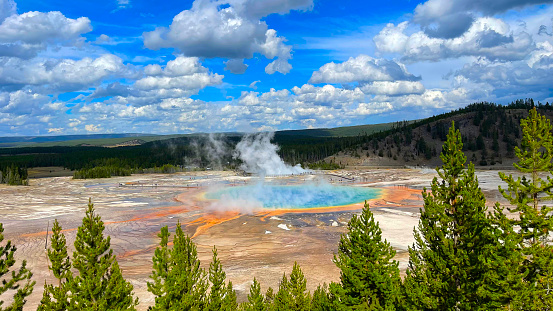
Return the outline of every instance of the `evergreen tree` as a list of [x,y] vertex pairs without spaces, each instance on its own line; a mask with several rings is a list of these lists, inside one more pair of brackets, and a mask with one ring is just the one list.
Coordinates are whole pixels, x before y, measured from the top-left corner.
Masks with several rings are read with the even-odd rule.
[[307,282],[303,273],[299,265],[295,261],[292,272],[290,275],[290,279],[288,283],[288,288],[290,295],[290,306],[289,310],[301,311],[304,310],[309,310],[310,304],[310,296],[306,289]]
[[248,296],[248,301],[244,304],[244,308],[243,309],[247,311],[266,311],[267,309],[264,303],[264,298],[262,294],[261,293],[260,285],[258,281],[257,281],[255,277],[254,280],[250,288],[250,292]]
[[160,235],[161,239],[160,247],[156,251],[153,258],[153,270],[152,275],[153,283],[148,283],[148,290],[152,292],[155,296],[155,305],[149,309],[154,310],[190,310],[203,309],[207,307],[207,291],[208,285],[205,272],[200,266],[200,262],[197,256],[197,250],[195,245],[192,241],[189,236],[185,235],[180,224],[178,222],[173,243],[173,248],[169,251],[167,248],[169,234],[167,227],[163,227]]
[[[26,301],[25,298],[32,293],[35,282],[31,280],[32,275],[31,271],[26,268],[26,261],[24,260],[19,268],[15,268],[14,266],[16,262],[14,256],[17,249],[15,245],[13,245],[9,239],[5,245],[0,245],[0,297],[8,292],[15,291],[13,294],[13,302],[4,308],[4,302],[0,300],[0,311],[21,311]],[[4,239],[3,231],[4,232],[3,224],[0,222],[0,241],[1,243]]]
[[209,302],[207,310],[211,310],[216,311],[220,310],[227,290],[225,284],[226,275],[222,268],[221,263],[217,256],[217,250],[214,246],[213,251],[213,258],[210,264],[209,273],[209,280],[211,283],[211,288],[209,298]]
[[331,286],[331,293],[336,296],[334,303],[335,309],[342,310],[354,308],[359,309],[384,310],[394,310],[399,300],[400,284],[398,262],[392,259],[396,253],[388,242],[382,239],[382,233],[367,203],[366,203],[360,215],[354,215],[348,224],[348,233],[342,235],[339,245],[339,251],[333,260],[341,271],[340,276],[341,282],[340,286]]
[[313,294],[310,310],[315,311],[329,311],[333,310],[328,291],[326,284],[321,285],[323,286],[319,285]]
[[[166,301],[166,282],[169,271],[170,257],[168,246],[168,241],[170,234],[167,226],[163,226],[158,236],[161,240],[160,243],[160,247],[156,248],[154,255],[152,259],[153,263],[153,270],[150,277],[154,282],[147,282],[147,288],[156,298],[156,304]],[[161,304],[160,307],[162,309]]]
[[[519,248],[525,256],[525,260],[520,268],[525,280],[524,287],[516,301],[523,310],[551,310],[553,306],[553,249],[551,233],[553,232],[553,207],[542,204],[553,200],[553,180],[551,176],[553,172],[553,138],[552,127],[549,120],[540,114],[533,108],[526,119],[521,119],[522,135],[521,148],[515,147],[515,154],[519,160],[513,165],[524,176],[515,178],[511,175],[500,173],[500,178],[509,185],[506,190],[498,187],[502,194],[513,206],[510,211],[519,215],[517,219],[512,220],[512,224],[520,229],[519,233],[521,238]],[[547,179],[541,178],[540,174],[548,173]]]
[[281,311],[290,310],[292,303],[292,298],[290,293],[289,284],[288,280],[284,272],[281,282],[279,284],[279,289],[275,296],[271,310],[277,311]]
[[74,243],[75,249],[73,256],[73,266],[79,273],[72,281],[70,286],[71,296],[70,309],[75,310],[134,310],[139,300],[133,298],[133,286],[124,279],[116,259],[110,247],[110,237],[103,237],[104,224],[100,217],[95,212],[93,205],[89,199],[86,215],[83,219],[82,224],[78,229],[77,235]]
[[273,291],[272,287],[269,287],[266,292],[264,301],[265,305],[269,307],[273,305],[275,297],[274,290]]
[[233,288],[232,282],[230,280],[227,286],[226,285],[226,290],[225,295],[223,299],[221,308],[219,309],[222,311],[232,311],[237,310],[238,306],[237,301],[237,297],[236,293]]
[[[516,253],[511,257],[508,253],[513,246],[513,240],[506,236],[513,231],[505,222],[505,218],[498,204],[493,215],[488,215],[484,195],[479,187],[472,162],[464,171],[466,158],[462,151],[462,142],[460,133],[452,124],[441,155],[443,166],[437,169],[440,180],[433,178],[430,194],[425,188],[423,192],[424,205],[417,230],[415,230],[415,246],[409,248],[409,267],[404,283],[404,293],[408,308],[415,310],[489,310],[501,308],[509,302],[509,296],[516,281],[516,276],[509,274],[512,264],[516,264]],[[508,286],[502,289],[498,284]]]
[[52,272],[54,276],[58,281],[57,286],[45,284],[43,298],[39,306],[38,310],[50,311],[59,310],[68,310],[70,300],[68,290],[69,290],[68,285],[72,279],[71,264],[66,245],[66,239],[63,233],[61,233],[62,229],[56,218],[53,224],[50,249],[48,249],[48,256],[50,263],[49,268]]

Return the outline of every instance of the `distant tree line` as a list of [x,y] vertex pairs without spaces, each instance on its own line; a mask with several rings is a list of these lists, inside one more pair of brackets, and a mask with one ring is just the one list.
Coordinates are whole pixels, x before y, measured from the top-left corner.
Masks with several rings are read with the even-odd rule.
[[[499,173],[507,188],[498,187],[500,192],[511,205],[506,208],[497,203],[489,209],[475,174],[475,168],[462,151],[463,138],[452,122],[440,155],[443,165],[437,168],[438,175],[423,192],[424,203],[418,226],[414,229],[415,243],[409,250],[409,263],[405,278],[400,278],[396,252],[386,240],[367,203],[359,215],[353,215],[347,226],[347,233],[342,235],[334,262],[340,270],[340,282],[320,285],[312,294],[307,291],[307,282],[299,265],[295,263],[289,276],[284,273],[277,289],[268,288],[263,294],[260,283],[254,278],[246,301],[238,305],[232,283],[227,281],[215,247],[208,272],[200,267],[196,246],[177,223],[171,248],[169,228],[164,226],[158,235],[160,242],[152,258],[152,273],[146,287],[156,298],[151,310],[553,310],[553,208],[550,203],[553,184],[553,133],[550,121],[532,108],[527,118],[521,120],[521,144],[515,148],[517,176]],[[138,303],[133,293],[133,286],[124,279],[110,245],[110,237],[103,237],[104,225],[90,201],[74,243],[75,251],[69,256],[61,226],[55,221],[48,251],[49,267],[58,282],[45,285],[39,310],[134,310]],[[34,285],[25,261],[17,269],[13,258],[16,248],[9,240],[5,246],[0,246],[0,297],[7,292],[13,293],[13,301],[6,310],[21,310]],[[516,217],[507,217],[505,211],[513,213]],[[0,223],[0,243],[4,240]]]
[[0,184],[17,185],[28,185],[28,172],[26,168],[18,167],[13,165],[9,165],[11,166],[0,167]]
[[[287,162],[294,165],[301,164],[305,167],[333,168],[342,164],[322,164],[323,160],[340,152],[357,157],[372,155],[410,162],[433,159],[440,154],[439,148],[446,138],[449,120],[458,116],[457,123],[463,135],[463,150],[472,162],[479,165],[490,165],[503,162],[503,158],[514,158],[514,147],[520,143],[521,135],[518,125],[529,109],[536,107],[539,112],[547,116],[553,116],[553,107],[549,104],[536,103],[531,99],[515,101],[505,106],[485,102],[472,104],[460,109],[421,120],[396,122],[391,129],[371,134],[341,137],[322,137],[276,132],[274,142],[280,146],[279,155]],[[9,167],[13,166],[22,168],[58,166],[77,171],[76,178],[91,178],[85,176],[113,176],[144,172],[167,165],[171,165],[178,168],[203,169],[213,166],[211,154],[203,146],[208,142],[189,137],[181,137],[160,141],[155,141],[136,146],[129,146],[114,148],[82,146],[72,147],[40,147],[0,148],[0,167]],[[239,167],[241,163],[229,152],[218,160],[227,170]],[[223,137],[231,150],[240,140],[242,135],[232,134]]]

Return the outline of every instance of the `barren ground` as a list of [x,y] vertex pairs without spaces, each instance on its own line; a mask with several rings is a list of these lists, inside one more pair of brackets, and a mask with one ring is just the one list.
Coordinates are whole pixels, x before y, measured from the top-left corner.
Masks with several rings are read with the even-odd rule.
[[[55,177],[32,179],[29,187],[0,186],[0,220],[4,225],[6,239],[14,242],[18,249],[15,256],[19,260],[26,259],[36,282],[35,289],[24,309],[34,311],[41,298],[44,281],[53,282],[53,277],[48,268],[45,246],[47,227],[51,228],[53,221],[56,217],[64,229],[71,253],[77,228],[80,224],[90,197],[106,226],[105,234],[111,236],[111,244],[127,280],[131,281],[140,300],[139,310],[144,310],[154,302],[146,286],[151,270],[151,259],[158,240],[156,235],[162,226],[168,225],[172,233],[179,220],[187,233],[194,237],[203,267],[208,268],[211,258],[211,249],[216,246],[228,279],[233,282],[240,301],[244,300],[254,277],[260,280],[263,292],[270,286],[276,289],[284,271],[289,274],[295,260],[299,263],[308,281],[308,290],[313,291],[319,284],[339,280],[339,272],[332,261],[340,237],[351,215],[362,209],[362,204],[330,209],[297,210],[292,212],[276,211],[258,211],[252,214],[239,214],[234,212],[215,214],[205,210],[211,203],[201,199],[200,195],[213,184],[223,182],[229,185],[251,183],[251,177],[236,176],[231,172],[196,172],[168,175],[156,174],[93,180],[74,180],[69,177]],[[417,225],[419,209],[422,205],[421,188],[429,186],[435,172],[430,169],[361,169],[336,171],[337,175],[355,177],[354,186],[383,188],[383,196],[370,202],[385,237],[397,251],[397,259],[403,274],[407,265],[407,247],[413,243],[413,228]],[[478,175],[490,207],[496,201],[504,202],[496,188],[500,182],[496,171],[480,171]],[[340,184],[351,183],[344,179],[327,175],[282,177],[280,182],[299,183],[322,177],[330,182]]]

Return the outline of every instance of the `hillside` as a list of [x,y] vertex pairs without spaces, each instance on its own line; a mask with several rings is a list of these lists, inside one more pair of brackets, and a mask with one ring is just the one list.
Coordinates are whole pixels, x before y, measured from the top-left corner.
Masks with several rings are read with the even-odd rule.
[[[440,163],[439,154],[452,120],[460,128],[464,143],[464,151],[470,161],[481,167],[509,168],[514,160],[514,147],[520,144],[520,121],[534,105],[533,100],[520,100],[505,106],[488,103],[478,103],[453,111],[421,120],[331,129],[319,129],[276,132],[273,141],[280,146],[279,154],[287,163],[300,164],[314,168],[333,168],[347,166],[409,166],[422,165],[435,166]],[[108,167],[112,169],[139,172],[149,168],[161,167],[168,164],[185,168],[223,168],[232,169],[240,166],[240,161],[233,157],[233,150],[244,135],[237,133],[217,134],[217,142],[205,134],[175,135],[166,136],[103,138],[91,142],[87,140],[72,140],[63,143],[78,145],[64,146],[0,148],[0,169],[13,166],[26,168],[41,167],[60,167],[72,170],[90,169],[96,167]],[[553,118],[553,110],[549,104],[544,105],[537,103],[538,111],[549,118]],[[213,152],[218,148],[214,143],[224,145],[224,152]],[[55,144],[55,142],[45,142],[44,144]]]
[[[142,144],[148,142],[165,140],[184,137],[199,137],[207,135],[203,133],[161,135],[132,133],[122,134],[96,134],[74,135],[30,136],[22,136],[0,137],[0,148],[5,147],[15,148],[22,147],[46,147],[67,146],[72,147],[79,146],[116,147],[136,145]],[[345,137],[370,134],[390,129],[395,123],[384,123],[380,124],[374,124],[332,128],[292,130],[277,131],[278,135],[287,136],[326,137]],[[236,133],[223,133],[223,135],[231,136],[236,135]]]
[[[533,104],[532,100],[521,100],[506,106],[484,103],[473,104],[459,110],[415,122],[411,124],[405,124],[388,131],[372,135],[367,141],[343,150],[325,159],[325,161],[348,166],[411,166],[420,165],[435,166],[440,164],[439,154],[449,128],[453,121],[463,137],[463,150],[468,160],[481,167],[494,167],[509,168],[515,160],[514,147],[519,145],[521,136],[520,119],[526,117]],[[544,105],[538,103],[537,110],[551,120],[553,116],[553,108],[548,104]]]

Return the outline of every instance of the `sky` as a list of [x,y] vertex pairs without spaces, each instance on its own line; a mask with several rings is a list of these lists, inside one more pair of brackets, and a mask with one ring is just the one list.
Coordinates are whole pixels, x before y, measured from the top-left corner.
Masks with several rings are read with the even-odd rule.
[[201,0],[189,1],[109,0],[87,1],[35,0],[0,0],[0,136],[20,136],[110,133],[147,133],[164,134],[206,132],[245,132],[332,127],[380,123],[423,118],[483,101],[507,104],[514,100],[528,98],[543,102],[553,102],[553,0],[430,0],[421,2],[408,0],[369,1],[347,0]]

